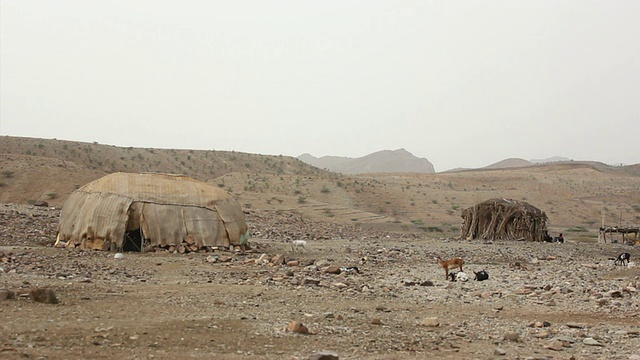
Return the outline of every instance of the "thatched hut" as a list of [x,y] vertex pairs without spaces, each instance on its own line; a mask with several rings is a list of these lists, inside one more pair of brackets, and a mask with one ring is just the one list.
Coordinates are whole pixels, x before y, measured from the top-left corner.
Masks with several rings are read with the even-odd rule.
[[539,209],[525,202],[511,199],[490,199],[463,210],[462,214],[463,222],[461,229],[461,238],[472,239],[499,239],[537,241],[543,241],[544,237],[547,232],[546,224],[548,219],[545,213]]
[[59,222],[56,245],[86,249],[140,251],[158,247],[185,252],[206,248],[235,245],[244,245],[248,236],[248,230],[241,207],[235,199],[224,190],[185,176],[153,173],[136,174],[130,173],[113,173],[89,183],[72,193],[64,204]]

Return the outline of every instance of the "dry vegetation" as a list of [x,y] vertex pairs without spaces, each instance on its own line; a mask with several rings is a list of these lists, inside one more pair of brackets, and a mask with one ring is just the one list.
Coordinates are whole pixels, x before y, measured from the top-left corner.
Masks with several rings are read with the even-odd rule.
[[260,155],[226,151],[126,148],[97,144],[32,138],[4,137],[0,143],[0,202],[26,203],[41,200],[60,207],[71,192],[85,183],[114,171],[135,172],[160,172],[181,173],[219,186],[234,194],[245,208],[288,211],[316,220],[376,227],[397,231],[426,231],[437,237],[456,237],[459,233],[462,210],[476,203],[493,198],[509,198],[528,202],[547,213],[551,232],[568,232],[570,237],[594,238],[604,215],[606,224],[638,224],[640,220],[640,166],[612,167],[598,163],[561,163],[522,168],[479,170],[432,174],[372,174],[349,176],[327,172],[310,166],[292,157]]

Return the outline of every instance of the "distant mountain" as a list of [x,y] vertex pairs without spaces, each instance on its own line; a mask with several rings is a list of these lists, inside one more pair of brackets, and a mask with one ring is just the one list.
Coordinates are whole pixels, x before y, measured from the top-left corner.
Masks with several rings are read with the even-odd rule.
[[535,164],[525,159],[517,158],[509,158],[504,160],[503,160],[487,166],[482,169],[498,169],[509,168],[522,167],[531,166]]
[[546,163],[559,162],[564,162],[571,161],[571,159],[565,157],[555,156],[553,157],[552,157],[544,159],[533,159],[529,160],[530,162],[538,164]]
[[433,165],[425,158],[418,158],[403,148],[396,150],[384,150],[367,155],[359,158],[355,158],[332,156],[325,156],[317,158],[309,154],[302,154],[297,158],[301,161],[316,167],[334,172],[346,174],[377,173],[396,173],[400,172],[417,173],[436,173]]

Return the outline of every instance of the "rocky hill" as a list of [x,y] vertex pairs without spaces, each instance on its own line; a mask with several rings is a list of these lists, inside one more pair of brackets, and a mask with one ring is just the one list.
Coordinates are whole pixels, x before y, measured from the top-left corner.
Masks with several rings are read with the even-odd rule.
[[509,198],[526,201],[548,213],[552,231],[576,230],[574,235],[593,238],[604,214],[606,224],[640,223],[640,165],[616,167],[594,162],[573,162],[544,164],[504,169],[484,169],[439,173],[389,173],[343,174],[322,170],[291,157],[208,150],[193,150],[126,148],[101,144],[5,136],[0,139],[0,202],[21,204],[45,201],[58,208],[74,190],[88,182],[115,171],[181,173],[223,188],[234,195],[246,211],[271,218],[291,214],[304,221],[321,222],[387,231],[428,233],[433,236],[449,237],[458,235],[462,210],[489,198]]
[[300,155],[298,159],[306,163],[319,168],[334,172],[346,174],[383,173],[435,173],[434,166],[425,158],[418,158],[403,148],[396,150],[382,150],[359,158],[355,158],[332,156],[325,156],[317,158],[309,154]]

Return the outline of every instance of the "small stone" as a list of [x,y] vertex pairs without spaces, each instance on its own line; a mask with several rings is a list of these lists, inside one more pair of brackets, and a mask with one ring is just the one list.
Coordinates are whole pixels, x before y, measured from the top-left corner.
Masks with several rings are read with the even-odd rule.
[[621,291],[611,291],[609,294],[610,297],[613,298],[622,298],[623,296]]
[[322,350],[322,351],[311,354],[308,359],[311,360],[339,360],[339,356],[337,352],[328,350]]
[[516,342],[519,342],[520,335],[516,332],[509,332],[504,335],[504,340]]
[[631,354],[633,355],[630,355],[628,359],[631,360],[640,360],[640,355],[636,354]]
[[294,272],[290,270],[287,270],[285,273],[286,276],[290,277],[294,276]]
[[308,334],[309,332],[307,327],[300,322],[295,321],[291,321],[288,326],[288,330],[292,332],[303,334]]
[[32,301],[51,304],[57,304],[58,300],[55,293],[52,289],[46,288],[35,288],[30,291],[29,294]]
[[496,348],[494,351],[494,355],[501,356],[507,355],[506,354],[506,350],[505,350],[501,348]]
[[545,347],[545,348],[556,351],[562,351],[564,348],[563,342],[559,340],[555,339],[557,340],[551,340]]
[[335,274],[339,274],[341,273],[341,269],[339,265],[332,265],[328,267],[324,270],[326,272],[324,273]]
[[6,289],[0,289],[0,301],[8,299],[15,299],[15,295],[16,295],[14,291]]
[[123,253],[116,253],[114,256],[115,259],[124,259],[125,257]]
[[583,343],[586,345],[595,346],[605,346],[596,340],[590,337],[586,337],[588,338],[583,339]]
[[300,265],[300,261],[296,260],[291,260],[287,262],[286,265],[291,267],[295,267]]
[[381,319],[377,318],[372,318],[371,320],[371,324],[374,325],[382,325],[382,323]]
[[428,317],[424,319],[423,319],[421,323],[422,326],[431,327],[436,327],[440,325],[440,324],[437,317]]
[[581,329],[587,327],[585,323],[582,323],[570,322],[565,325],[570,328],[574,328]]
[[273,264],[277,265],[281,265],[285,263],[285,256],[281,254],[273,256],[270,262]]
[[320,280],[309,278],[305,278],[303,281],[303,285],[305,285],[316,286],[320,284]]

